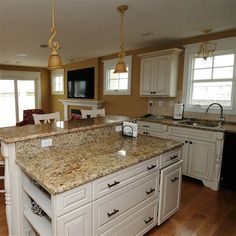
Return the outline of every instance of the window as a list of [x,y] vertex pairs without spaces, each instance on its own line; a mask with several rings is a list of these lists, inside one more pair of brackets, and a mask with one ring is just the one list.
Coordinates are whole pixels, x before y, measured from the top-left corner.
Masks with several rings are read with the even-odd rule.
[[132,60],[132,56],[127,56],[126,58],[125,56],[125,61],[127,68],[128,73],[113,73],[115,69],[116,64],[118,60],[116,59],[115,59],[104,61],[104,95],[130,95],[131,81],[131,70]]
[[51,72],[51,94],[56,95],[63,95],[64,93],[64,69],[60,70],[56,70]]
[[0,71],[0,104],[1,110],[0,123],[0,127],[15,126],[16,122],[23,120],[23,110],[28,109],[33,109],[39,106],[40,86],[39,79],[39,73],[23,72]]
[[210,57],[205,60],[201,58],[196,57],[194,51],[193,46],[186,49],[185,60],[184,88],[184,101],[186,110],[189,111],[204,112],[209,104],[214,102],[219,103],[223,106],[226,114],[234,114],[236,111],[235,91],[235,74],[236,48],[230,47],[228,49],[224,43],[222,48],[222,39],[219,44],[217,42],[217,48],[220,48],[215,53],[213,57]]

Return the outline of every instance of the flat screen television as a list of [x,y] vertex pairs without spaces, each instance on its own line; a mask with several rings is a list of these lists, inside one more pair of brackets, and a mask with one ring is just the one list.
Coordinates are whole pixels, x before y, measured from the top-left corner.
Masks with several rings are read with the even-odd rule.
[[80,69],[67,72],[67,82],[68,94],[68,98],[73,98],[90,99],[94,99],[94,80],[95,68],[93,67],[90,68]]

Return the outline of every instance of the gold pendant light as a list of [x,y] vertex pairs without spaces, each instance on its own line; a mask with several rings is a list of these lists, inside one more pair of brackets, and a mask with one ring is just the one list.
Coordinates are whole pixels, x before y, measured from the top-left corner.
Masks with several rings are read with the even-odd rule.
[[60,56],[58,55],[57,51],[59,48],[59,43],[58,41],[54,41],[55,35],[56,37],[57,30],[55,26],[55,0],[51,0],[52,4],[52,27],[51,29],[52,35],[49,40],[48,45],[48,46],[51,50],[51,55],[49,56],[48,65],[48,69],[51,70],[62,69],[63,67]]
[[125,12],[128,8],[128,6],[126,5],[122,5],[117,8],[121,15],[121,22],[120,35],[121,51],[118,55],[119,59],[117,64],[116,65],[114,73],[123,73],[127,72],[126,66],[124,60],[126,53],[125,55],[124,44],[124,35],[123,17]]
[[199,49],[197,53],[197,56],[204,59],[205,60],[207,60],[208,57],[212,57],[216,49],[216,45],[217,44],[208,42],[208,34],[213,30],[209,29],[207,29],[202,31],[205,35],[205,41],[201,43]]

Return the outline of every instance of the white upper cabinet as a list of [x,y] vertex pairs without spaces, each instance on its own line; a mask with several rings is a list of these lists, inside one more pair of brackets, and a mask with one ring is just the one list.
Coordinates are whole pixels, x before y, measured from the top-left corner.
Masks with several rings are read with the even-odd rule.
[[155,96],[176,97],[177,88],[178,70],[179,54],[183,51],[180,49],[174,48],[172,49],[155,52],[143,54],[139,55],[141,59],[141,66],[140,89],[140,96]]

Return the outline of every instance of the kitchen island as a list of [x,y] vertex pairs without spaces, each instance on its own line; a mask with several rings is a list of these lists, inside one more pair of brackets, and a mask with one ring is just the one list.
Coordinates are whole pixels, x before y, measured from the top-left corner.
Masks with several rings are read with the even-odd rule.
[[[0,136],[3,155],[6,161],[6,180],[5,185],[7,218],[10,235],[32,235],[36,232],[40,235],[109,235],[117,233],[128,232],[127,225],[140,225],[139,218],[144,222],[144,226],[139,232],[146,232],[157,224],[157,213],[159,194],[159,170],[169,162],[177,162],[180,158],[180,148],[182,143],[176,141],[142,136],[135,139],[124,137],[119,133],[122,118],[117,119],[105,117],[86,120],[87,124],[73,121],[64,122],[54,125],[36,125],[19,131],[15,127],[15,132],[20,134],[15,136],[5,130],[0,131]],[[178,191],[181,183],[181,163],[178,163],[178,173],[174,171],[175,178],[171,178],[173,183],[177,182]],[[46,214],[42,216],[32,213],[32,201],[36,202]]]

